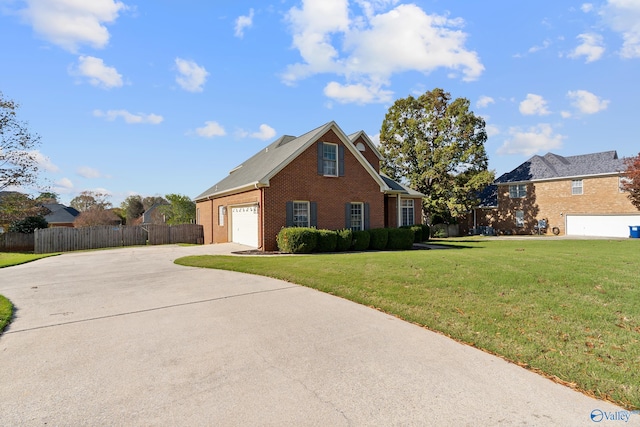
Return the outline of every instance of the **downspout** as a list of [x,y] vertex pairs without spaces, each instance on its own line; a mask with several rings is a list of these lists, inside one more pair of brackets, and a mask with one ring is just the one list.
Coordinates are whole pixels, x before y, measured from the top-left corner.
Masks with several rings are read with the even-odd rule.
[[263,214],[264,198],[264,192],[262,191],[262,187],[259,187],[258,183],[254,184],[255,189],[260,192],[260,202],[258,208],[259,222],[260,226],[259,231],[259,243],[258,250],[262,250],[264,245],[264,218]]

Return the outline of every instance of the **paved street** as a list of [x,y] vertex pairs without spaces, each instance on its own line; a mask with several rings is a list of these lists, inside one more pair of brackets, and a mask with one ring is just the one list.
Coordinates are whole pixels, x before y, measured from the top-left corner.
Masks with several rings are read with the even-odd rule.
[[370,308],[286,282],[251,275],[177,266],[171,261],[189,254],[226,253],[242,246],[226,245],[140,247],[66,254],[0,270],[0,291],[18,307],[15,320],[0,338],[0,424],[4,426],[96,426],[100,425],[165,426],[277,426],[442,425],[449,426],[534,425],[539,426],[640,425],[640,415],[633,414],[628,422],[604,420],[596,424],[589,417],[595,409],[613,413],[622,409],[593,399],[505,361]]

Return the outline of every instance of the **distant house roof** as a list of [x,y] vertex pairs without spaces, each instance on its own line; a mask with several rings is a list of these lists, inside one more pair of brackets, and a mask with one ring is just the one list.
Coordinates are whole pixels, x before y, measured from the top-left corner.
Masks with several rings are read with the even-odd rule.
[[[332,121],[298,137],[287,135],[281,137],[238,166],[231,170],[228,176],[196,197],[195,201],[231,194],[253,188],[257,188],[269,185],[269,180],[279,172],[312,144],[319,140],[328,130],[333,130],[341,139],[351,142],[365,133],[359,132],[349,136],[345,135],[336,123]],[[378,183],[382,190],[390,190],[387,183],[356,149],[354,145],[346,143],[347,148],[351,149],[363,166]],[[378,156],[380,154],[367,136],[365,140]]]
[[47,208],[50,212],[49,214],[45,215],[45,219],[48,223],[52,224],[69,223],[73,223],[78,215],[81,214],[76,209],[57,203],[47,203],[42,205],[43,207]]
[[[142,220],[142,224],[146,225],[147,224],[151,224],[159,222],[164,222],[164,218],[161,212],[156,210],[161,206],[170,204],[167,202],[158,202],[155,203],[141,215]],[[162,221],[158,221],[161,217]]]
[[495,180],[495,184],[500,184],[554,179],[574,177],[582,177],[594,175],[600,175],[615,174],[619,173],[625,169],[624,160],[618,158],[616,150],[604,152],[566,157],[551,153],[541,156],[534,156],[513,170],[504,174]]

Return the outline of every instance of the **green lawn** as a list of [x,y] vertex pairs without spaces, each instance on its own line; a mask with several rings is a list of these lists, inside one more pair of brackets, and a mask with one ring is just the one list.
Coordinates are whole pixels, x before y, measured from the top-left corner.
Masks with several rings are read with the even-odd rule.
[[[25,263],[49,256],[56,255],[54,254],[42,254],[38,255],[25,253],[12,253],[0,252],[0,268],[13,266]],[[10,301],[0,294],[0,334],[11,320],[13,312],[13,306]]]
[[181,258],[175,262],[182,265],[231,270],[270,276],[331,293],[392,314],[490,352],[599,398],[612,401],[629,409],[640,409],[640,240],[486,240],[479,238],[442,241],[454,249],[393,252],[379,252],[277,257],[199,256]]

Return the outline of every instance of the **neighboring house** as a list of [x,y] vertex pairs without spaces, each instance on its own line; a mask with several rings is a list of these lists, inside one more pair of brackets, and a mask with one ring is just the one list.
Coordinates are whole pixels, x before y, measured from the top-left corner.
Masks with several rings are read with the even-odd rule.
[[45,220],[49,223],[49,227],[74,227],[75,218],[81,213],[72,207],[68,207],[62,204],[56,203],[47,203],[42,205],[44,207],[50,211],[50,213],[44,216]]
[[158,208],[163,205],[169,205],[165,202],[160,203],[155,203],[148,209],[143,213],[141,217],[142,218],[141,225],[158,224],[166,224],[165,215]]
[[367,135],[363,131],[347,136],[335,122],[330,122],[299,137],[283,136],[232,170],[227,177],[196,197],[196,222],[204,227],[205,243],[236,242],[268,251],[277,250],[276,237],[281,228],[288,226],[306,226],[335,230],[347,228],[358,230],[416,224],[421,222],[421,204],[422,194],[407,188],[379,173],[381,155]]
[[565,157],[551,153],[541,156],[534,156],[513,170],[501,176],[480,195],[482,203],[474,210],[470,226],[479,229],[491,227],[501,233],[510,234],[529,234],[537,232],[538,221],[543,220],[546,227],[539,232],[550,234],[614,237],[629,237],[629,226],[640,225],[640,212],[634,207],[621,187],[625,167],[623,159],[619,159],[615,151]]

